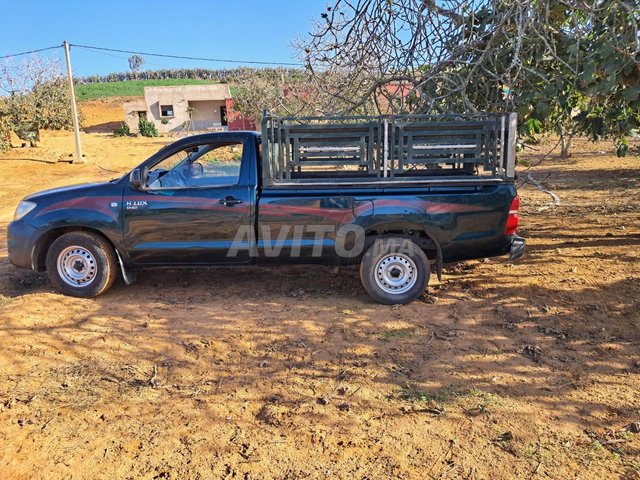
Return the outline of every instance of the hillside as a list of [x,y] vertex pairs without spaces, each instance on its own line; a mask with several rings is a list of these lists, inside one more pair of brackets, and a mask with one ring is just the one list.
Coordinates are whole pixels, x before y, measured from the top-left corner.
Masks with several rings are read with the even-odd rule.
[[87,100],[80,103],[80,108],[83,117],[82,126],[83,130],[87,133],[112,133],[125,119],[124,110],[123,106],[126,101],[136,97],[115,97],[102,98]]
[[149,86],[163,86],[180,85],[203,84],[208,84],[217,83],[209,80],[193,79],[154,79],[150,80],[134,80],[114,82],[90,83],[82,83],[76,85],[76,95],[78,100],[82,101],[109,97],[132,96],[140,96],[144,95],[144,87]]

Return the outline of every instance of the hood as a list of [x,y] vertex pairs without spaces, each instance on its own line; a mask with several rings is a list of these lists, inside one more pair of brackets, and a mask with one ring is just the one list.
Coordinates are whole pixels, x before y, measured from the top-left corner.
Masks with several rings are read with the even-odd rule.
[[[85,215],[91,216],[90,212],[108,219],[108,221],[112,221],[118,210],[119,201],[122,197],[122,184],[118,182],[94,182],[46,190],[29,195],[24,200],[34,202],[37,206],[23,217],[27,223],[37,228],[50,228],[51,222],[62,221],[65,225],[69,225],[71,221],[83,221]],[[69,212],[83,209],[84,213],[69,217]],[[46,215],[53,215],[59,218],[53,219]],[[115,207],[112,202],[118,202]]]
[[111,184],[110,182],[93,182],[91,183],[87,183],[55,188],[41,191],[33,193],[25,197],[24,200],[36,200],[42,197],[58,194],[73,193],[75,192],[80,193],[80,191],[87,190],[92,188],[101,187],[105,187]]

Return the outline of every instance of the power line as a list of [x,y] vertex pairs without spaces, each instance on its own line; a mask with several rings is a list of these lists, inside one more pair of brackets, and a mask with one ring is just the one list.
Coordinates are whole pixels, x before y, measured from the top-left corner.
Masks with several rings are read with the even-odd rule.
[[[101,55],[107,56],[111,58],[116,58],[122,60],[127,61],[127,57],[125,56],[119,55],[115,55],[110,53],[98,51],[94,53]],[[147,61],[145,60],[144,64],[146,65],[150,65],[167,69],[170,69],[174,67],[168,65],[155,63],[153,62]]]
[[94,50],[98,50],[115,52],[148,56],[179,59],[213,62],[235,63],[242,64],[252,64],[271,65],[294,66],[299,67],[303,65],[298,63],[278,62],[252,61],[208,58],[173,55],[169,54],[163,54],[132,51],[126,50],[92,46],[75,44],[70,44],[70,46],[75,47]]
[[[289,66],[294,66],[299,67],[303,64],[288,62],[275,62],[221,59],[199,57],[183,56],[167,54],[151,53],[109,48],[75,44],[68,44],[73,47],[102,51],[106,51],[149,56],[167,58],[190,60],[213,62],[244,64],[276,65]],[[58,45],[49,47],[0,56],[0,59],[22,56],[30,54],[37,53],[54,49],[61,48],[63,45]]]
[[28,51],[0,56],[0,59],[3,59],[13,57],[21,56],[45,51],[60,48],[63,46],[61,45],[56,45],[58,46],[54,46]]

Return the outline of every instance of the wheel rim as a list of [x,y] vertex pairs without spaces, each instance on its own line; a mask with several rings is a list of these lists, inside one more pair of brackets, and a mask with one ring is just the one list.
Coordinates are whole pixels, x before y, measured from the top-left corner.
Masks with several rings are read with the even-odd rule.
[[91,284],[95,280],[97,271],[96,261],[92,253],[80,246],[70,246],[62,251],[58,256],[57,265],[57,270],[60,277],[66,284],[75,287],[85,287]]
[[377,286],[384,291],[391,294],[401,294],[407,292],[416,284],[417,278],[417,269],[413,260],[409,257],[403,254],[389,254],[378,261],[376,265],[376,273],[375,277]]

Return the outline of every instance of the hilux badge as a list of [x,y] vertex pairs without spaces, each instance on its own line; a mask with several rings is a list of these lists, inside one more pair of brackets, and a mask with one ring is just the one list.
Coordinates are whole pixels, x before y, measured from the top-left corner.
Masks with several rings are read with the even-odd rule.
[[132,210],[143,209],[147,207],[148,207],[148,205],[147,201],[142,200],[144,201],[128,201],[125,203],[127,211],[128,210]]

